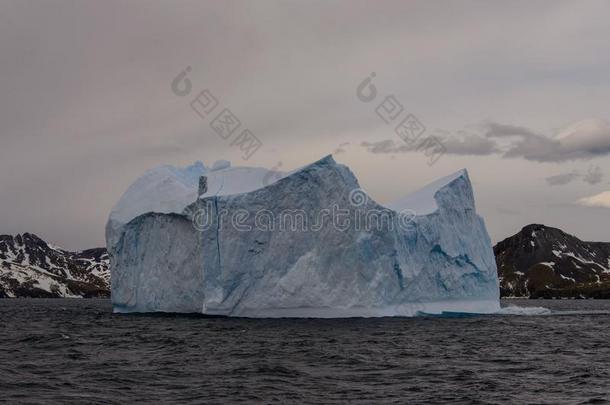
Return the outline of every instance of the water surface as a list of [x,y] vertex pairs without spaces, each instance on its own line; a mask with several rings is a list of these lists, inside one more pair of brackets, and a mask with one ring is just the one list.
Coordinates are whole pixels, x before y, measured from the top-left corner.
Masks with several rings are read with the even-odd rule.
[[216,403],[522,403],[526,402],[550,404],[603,403],[610,400],[610,301],[590,301],[504,300],[502,306],[547,307],[552,314],[535,316],[497,315],[442,318],[436,317],[365,319],[242,319],[112,314],[109,300],[31,299],[0,299],[0,402],[12,403]]

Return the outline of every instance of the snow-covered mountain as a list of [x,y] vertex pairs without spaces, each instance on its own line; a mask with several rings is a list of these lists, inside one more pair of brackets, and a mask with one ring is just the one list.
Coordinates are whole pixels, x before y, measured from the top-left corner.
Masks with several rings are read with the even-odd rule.
[[501,295],[506,296],[541,298],[563,297],[610,298],[610,243],[594,242],[585,242],[558,229],[538,224],[532,224],[526,226],[518,233],[498,243],[494,248],[500,281]]
[[107,253],[105,248],[97,248],[76,252],[70,252],[48,244],[34,234],[26,233],[17,236],[5,235],[0,235],[0,297],[109,297],[110,284],[109,262]]

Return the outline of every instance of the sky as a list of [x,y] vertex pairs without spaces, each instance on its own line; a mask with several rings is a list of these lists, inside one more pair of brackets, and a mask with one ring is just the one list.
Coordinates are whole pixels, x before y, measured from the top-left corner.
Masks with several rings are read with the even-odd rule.
[[[505,238],[532,222],[558,227],[585,240],[610,241],[610,26],[610,2],[599,1],[442,1],[159,1],[155,0],[47,1],[0,0],[0,234],[33,233],[56,245],[75,250],[104,245],[104,227],[110,210],[128,186],[149,168],[165,164],[184,166],[201,159],[207,166],[222,158],[237,166],[277,167],[288,171],[330,154],[353,170],[365,190],[379,203],[386,203],[461,168],[467,168],[475,190],[476,203],[494,243]],[[250,157],[212,130],[209,121],[195,113],[189,103],[205,89],[261,141],[261,147]],[[409,114],[425,129],[419,139],[435,139],[445,153],[432,156],[395,132],[396,124]],[[181,96],[171,84],[182,72],[190,84],[190,94]],[[362,91],[375,89],[375,99],[363,102]]]

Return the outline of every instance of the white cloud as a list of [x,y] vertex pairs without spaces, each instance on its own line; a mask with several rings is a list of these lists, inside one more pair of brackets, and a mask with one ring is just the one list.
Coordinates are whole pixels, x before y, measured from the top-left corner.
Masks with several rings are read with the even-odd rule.
[[599,194],[579,199],[577,202],[577,204],[585,206],[592,207],[610,208],[610,191],[606,191]]

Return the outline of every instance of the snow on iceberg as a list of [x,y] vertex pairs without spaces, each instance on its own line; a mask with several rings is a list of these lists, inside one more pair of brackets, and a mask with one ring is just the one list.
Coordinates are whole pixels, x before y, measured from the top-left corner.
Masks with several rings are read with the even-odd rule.
[[[449,312],[494,313],[500,309],[497,273],[491,243],[483,221],[476,213],[472,188],[466,170],[459,171],[385,207],[377,203],[360,189],[357,179],[349,169],[329,156],[288,174],[257,168],[234,168],[222,163],[217,171],[208,170],[201,163],[182,170],[168,167],[153,170],[133,184],[112,211],[107,228],[107,242],[111,260],[113,305],[115,312],[186,312],[245,317],[298,317],[409,316]],[[200,176],[207,176],[208,191],[199,197],[197,188]]]
[[230,162],[221,159],[213,164],[212,168],[206,168],[203,163],[199,161],[185,168],[181,168],[170,165],[162,166],[149,170],[131,185],[113,208],[106,226],[106,237],[108,248],[116,244],[122,233],[123,226],[140,215],[148,213],[182,213],[185,207],[197,199],[199,178],[206,175],[209,189],[203,196],[219,196],[251,191],[270,183],[282,177],[284,173],[262,168],[246,167],[231,167]]

